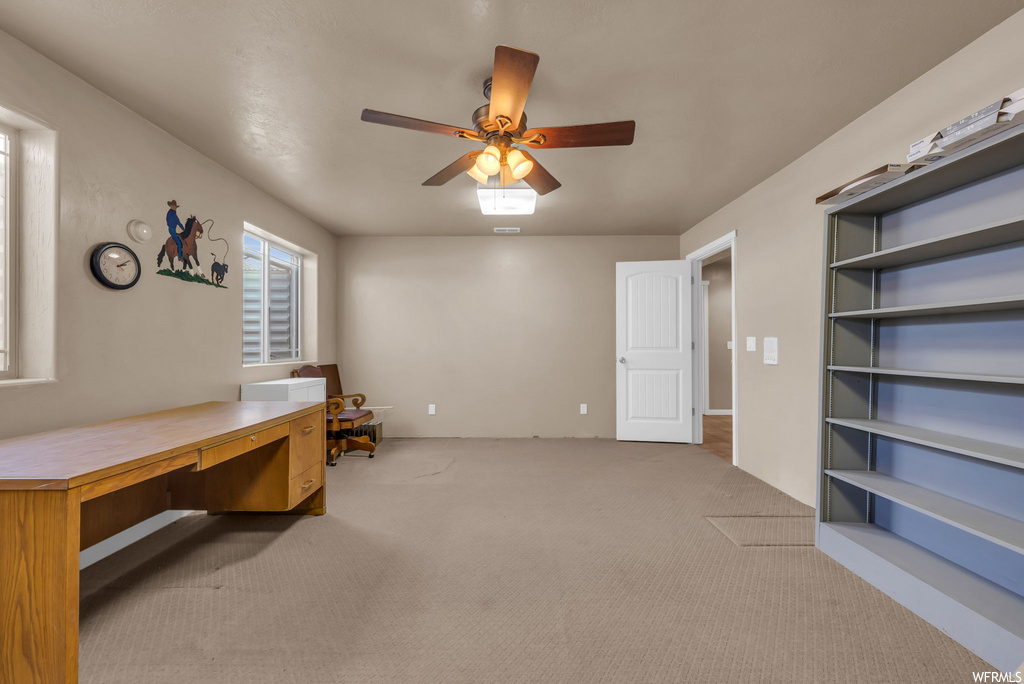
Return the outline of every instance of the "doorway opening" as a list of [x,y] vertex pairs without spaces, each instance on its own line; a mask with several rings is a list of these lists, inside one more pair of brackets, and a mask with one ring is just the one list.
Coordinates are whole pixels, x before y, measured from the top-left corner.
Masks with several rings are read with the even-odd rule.
[[738,455],[736,447],[737,423],[736,390],[736,363],[737,341],[735,306],[735,231],[686,256],[694,261],[693,271],[700,288],[694,288],[693,326],[695,347],[694,362],[694,427],[695,443],[702,444],[708,451],[734,465],[738,465]]

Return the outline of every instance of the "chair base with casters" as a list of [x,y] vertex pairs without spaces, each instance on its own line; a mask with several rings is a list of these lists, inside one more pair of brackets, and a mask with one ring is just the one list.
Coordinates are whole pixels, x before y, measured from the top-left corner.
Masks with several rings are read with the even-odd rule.
[[[337,465],[337,456],[348,451],[369,451],[369,459],[374,457],[375,444],[368,437],[350,435],[345,433],[374,419],[373,411],[361,409],[367,398],[362,394],[343,394],[337,364],[326,364],[321,366],[305,365],[292,371],[292,377],[325,377],[327,397],[327,464],[331,466]],[[345,405],[345,399],[351,400],[354,408],[348,409]]]
[[[346,410],[343,398],[330,398],[327,404],[327,430],[328,450],[327,465],[336,467],[338,455],[350,451],[369,451],[368,457],[373,459],[376,446],[368,436],[351,436],[344,433],[366,423],[373,419],[373,415],[371,411],[358,408]],[[357,399],[358,405],[363,403]]]

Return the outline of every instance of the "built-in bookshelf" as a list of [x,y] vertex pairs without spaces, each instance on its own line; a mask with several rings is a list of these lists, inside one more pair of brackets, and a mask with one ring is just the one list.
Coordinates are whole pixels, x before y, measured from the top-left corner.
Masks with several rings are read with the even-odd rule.
[[1024,190],[1024,129],[1021,125],[828,210],[826,220],[825,289],[817,546],[1004,672],[1017,670],[1024,662]]

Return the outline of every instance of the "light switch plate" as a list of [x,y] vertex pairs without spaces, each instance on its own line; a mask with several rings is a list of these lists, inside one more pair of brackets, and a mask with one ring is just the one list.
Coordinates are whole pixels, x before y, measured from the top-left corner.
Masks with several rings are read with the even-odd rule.
[[757,351],[757,337],[746,337],[746,351]]
[[763,342],[764,364],[773,365],[778,365],[778,337],[765,337]]
[[733,343],[732,341],[728,341],[727,344],[727,348],[728,350],[732,350],[733,348]]
[[585,416],[588,412],[588,406],[586,403],[582,403],[581,405],[580,403],[580,414]]
[[428,404],[428,415],[436,415],[436,409],[435,404]]

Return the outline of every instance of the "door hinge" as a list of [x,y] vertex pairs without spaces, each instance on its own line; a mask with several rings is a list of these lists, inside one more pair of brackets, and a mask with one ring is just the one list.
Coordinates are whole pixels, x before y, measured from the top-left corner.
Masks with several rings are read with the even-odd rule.
[[695,407],[692,407],[691,410],[691,416],[695,416]]
[[695,281],[694,276],[691,275],[691,285],[695,284]]
[[695,350],[695,342],[693,341],[691,341],[691,349],[694,350]]

